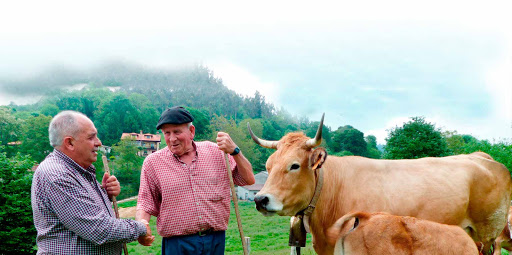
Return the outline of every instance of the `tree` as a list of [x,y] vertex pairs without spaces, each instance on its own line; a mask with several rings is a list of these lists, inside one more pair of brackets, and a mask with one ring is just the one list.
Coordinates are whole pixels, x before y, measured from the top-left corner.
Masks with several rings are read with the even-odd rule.
[[138,132],[143,128],[141,115],[137,108],[130,102],[126,95],[122,94],[117,94],[110,100],[105,102],[101,107],[101,111],[94,122],[101,137],[103,143],[107,145],[111,145],[119,142],[123,132]]
[[25,121],[22,127],[23,132],[20,137],[20,151],[31,156],[31,158],[37,162],[41,162],[53,149],[49,141],[48,128],[52,117],[40,115],[36,117],[31,117]]
[[424,117],[412,117],[410,121],[406,123],[401,127],[396,127],[391,129],[386,140],[387,143],[385,147],[385,158],[390,159],[410,159],[426,157],[439,157],[448,155],[448,149],[445,139],[441,136],[441,131],[435,128],[435,125],[425,121]]
[[356,129],[350,129],[345,131],[344,132],[343,144],[344,150],[345,150],[350,152],[358,156],[366,156],[367,154],[367,145],[365,140],[364,139],[364,134],[360,131]]
[[133,106],[137,108],[140,113],[140,117],[141,121],[142,129],[145,133],[153,133],[153,134],[157,132],[156,127],[159,118],[159,114],[156,110],[154,106],[149,99],[145,96],[141,94],[137,93],[132,93],[128,97]]
[[11,110],[7,107],[0,107],[0,146],[4,146],[4,149],[8,156],[14,155],[16,148],[12,143],[18,142],[21,131],[21,121],[11,114]]
[[369,158],[373,158],[377,159],[381,158],[381,152],[377,147],[377,141],[376,137],[372,135],[369,135],[365,137],[365,139],[367,146],[367,155]]
[[0,146],[0,204],[2,208],[0,211],[0,250],[2,254],[35,254],[36,236],[37,233],[33,223],[31,201],[31,191],[32,173],[29,171],[32,167],[34,163],[28,156],[22,156],[19,154],[9,159],[4,151],[4,147]]
[[212,136],[212,132],[210,124],[210,120],[208,111],[203,109],[198,109],[187,107],[186,109],[190,112],[194,119],[193,123],[196,128],[195,131],[195,136],[194,140],[199,141],[206,140]]
[[71,110],[81,112],[83,112],[83,104],[81,99],[79,95],[70,93],[68,94],[63,94],[63,97],[59,99],[56,103],[56,104],[60,110]]
[[485,139],[480,141],[473,137],[474,140],[469,139],[470,142],[466,143],[462,148],[462,153],[472,153],[477,151],[481,151],[486,153],[490,155],[495,160],[503,164],[507,167],[510,172],[512,172],[512,141],[502,141],[491,143]]
[[41,111],[40,109],[41,114],[48,116],[52,116],[52,117],[59,113],[59,108],[54,104],[48,103],[43,106],[42,105]]
[[232,139],[242,151],[244,155],[249,161],[253,163],[253,168],[260,171],[262,170],[260,162],[261,155],[258,149],[256,149],[256,145],[248,136],[244,129],[246,130],[246,125],[247,121],[244,121],[245,125],[241,126],[237,126],[234,120],[230,119],[226,119],[225,117],[221,116],[214,115],[211,121],[211,125],[214,132],[212,134],[211,141],[215,141],[216,136],[219,131],[225,132],[229,134]]
[[140,172],[144,158],[137,154],[140,150],[136,143],[135,139],[126,138],[117,143],[112,149],[116,155],[113,165],[111,167],[111,175],[115,175],[117,179],[118,179],[122,186],[122,191],[118,198],[121,199],[137,195],[140,185]]
[[[343,127],[339,127],[336,131],[333,132],[331,146],[330,145],[331,150],[335,153],[339,153],[344,151],[348,151],[351,155],[366,156],[367,154],[367,144],[364,138],[364,133],[348,125]],[[348,155],[350,154],[345,152],[343,155]]]
[[455,131],[446,131],[442,133],[442,135],[446,141],[449,153],[453,155],[465,153],[463,148],[466,143],[464,140],[463,136],[456,133],[458,132]]

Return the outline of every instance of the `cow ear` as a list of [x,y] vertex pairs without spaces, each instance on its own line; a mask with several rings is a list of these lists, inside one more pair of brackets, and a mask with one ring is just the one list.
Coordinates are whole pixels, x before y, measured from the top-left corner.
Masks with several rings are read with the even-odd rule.
[[312,170],[317,170],[315,169],[321,168],[326,159],[327,155],[327,153],[325,149],[323,148],[316,148],[311,155],[309,160],[310,166]]

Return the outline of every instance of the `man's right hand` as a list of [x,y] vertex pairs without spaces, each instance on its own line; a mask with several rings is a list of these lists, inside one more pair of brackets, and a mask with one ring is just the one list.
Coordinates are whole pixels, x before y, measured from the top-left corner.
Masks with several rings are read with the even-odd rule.
[[139,221],[145,224],[147,232],[146,235],[142,236],[139,236],[138,241],[141,245],[146,246],[151,246],[155,238],[151,233],[151,229],[150,229],[148,221],[147,221],[144,219],[140,219]]

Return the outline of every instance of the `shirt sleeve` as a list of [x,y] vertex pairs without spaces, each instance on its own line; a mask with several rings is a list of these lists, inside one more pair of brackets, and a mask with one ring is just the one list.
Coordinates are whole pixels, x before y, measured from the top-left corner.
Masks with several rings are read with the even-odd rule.
[[143,164],[141,172],[139,193],[138,194],[137,210],[142,210],[151,215],[158,217],[160,209],[161,199],[161,194],[156,184],[155,172],[147,157]]
[[243,186],[247,185],[247,183],[239,173],[238,168],[236,162],[233,157],[234,156],[228,155],[230,167],[231,167],[233,179],[234,184],[239,186]]
[[129,219],[117,219],[109,215],[105,209],[105,205],[103,201],[95,201],[87,192],[76,179],[70,176],[64,176],[50,182],[46,193],[50,205],[61,222],[65,227],[84,239],[88,240],[98,245],[113,242],[131,242],[137,239],[141,235],[146,235],[146,229],[145,224]]

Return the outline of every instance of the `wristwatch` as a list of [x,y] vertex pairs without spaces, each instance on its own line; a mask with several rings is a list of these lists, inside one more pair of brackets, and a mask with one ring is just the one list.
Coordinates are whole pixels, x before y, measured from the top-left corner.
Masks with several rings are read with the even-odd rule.
[[230,155],[234,156],[240,153],[240,148],[238,147],[236,147],[232,153]]

